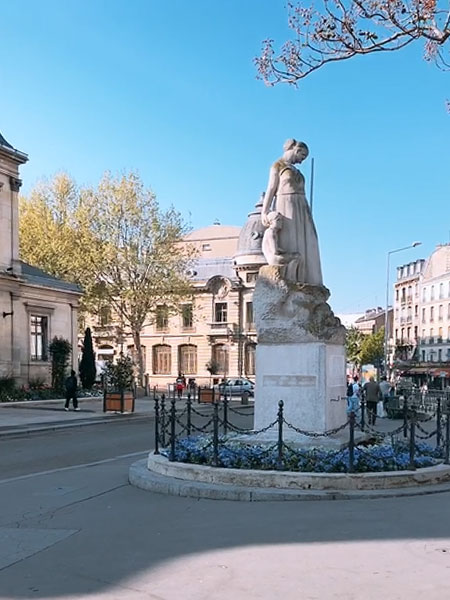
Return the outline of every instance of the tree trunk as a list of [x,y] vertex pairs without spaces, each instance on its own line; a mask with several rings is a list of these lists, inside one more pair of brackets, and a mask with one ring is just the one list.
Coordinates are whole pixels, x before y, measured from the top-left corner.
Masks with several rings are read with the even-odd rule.
[[133,335],[133,339],[135,350],[135,354],[137,358],[138,376],[138,385],[143,388],[144,382],[144,369],[142,348],[140,335],[141,331],[139,330],[133,330],[132,335]]

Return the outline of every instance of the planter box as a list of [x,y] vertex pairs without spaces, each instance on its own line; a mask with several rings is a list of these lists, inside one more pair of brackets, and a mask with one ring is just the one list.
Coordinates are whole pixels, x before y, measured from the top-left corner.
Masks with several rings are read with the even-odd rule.
[[215,390],[212,388],[198,388],[198,402],[201,403],[213,403],[215,399]]
[[130,413],[134,412],[135,402],[134,395],[132,391],[117,392],[109,392],[105,391],[104,394],[103,408],[103,412],[126,412]]

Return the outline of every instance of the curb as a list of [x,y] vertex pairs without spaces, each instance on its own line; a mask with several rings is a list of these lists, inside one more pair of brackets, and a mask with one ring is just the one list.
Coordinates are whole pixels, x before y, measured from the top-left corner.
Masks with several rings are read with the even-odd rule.
[[322,491],[318,490],[264,489],[253,487],[207,483],[184,480],[158,474],[147,469],[147,459],[141,459],[130,466],[128,479],[131,485],[144,490],[162,494],[205,499],[254,502],[267,501],[355,500],[360,499],[392,498],[410,496],[420,496],[441,493],[450,492],[450,483],[425,486],[418,488],[403,488],[372,490],[359,490],[349,491],[332,490]]

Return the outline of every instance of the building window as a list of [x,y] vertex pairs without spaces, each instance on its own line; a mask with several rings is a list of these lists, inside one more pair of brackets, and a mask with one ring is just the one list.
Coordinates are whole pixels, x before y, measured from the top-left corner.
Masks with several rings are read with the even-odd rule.
[[208,243],[204,243],[206,244],[202,244],[202,251],[211,251],[211,245]]
[[426,321],[426,309],[424,308],[422,308],[422,323],[425,323]]
[[422,301],[425,302],[426,302],[426,289],[424,286],[422,293]]
[[441,362],[442,360],[442,351],[440,348],[438,351],[438,362]]
[[434,289],[434,285],[431,286],[430,296],[430,300],[433,301],[435,298]]
[[433,322],[434,320],[434,307],[432,307],[434,306],[430,307],[430,322]]
[[414,310],[414,314],[416,318],[418,315],[418,307],[419,309],[418,305],[415,305]]
[[193,327],[193,305],[191,304],[186,304],[182,305],[182,325],[183,329],[192,329]]
[[171,374],[171,347],[168,345],[155,345],[153,348],[153,374]]
[[443,319],[443,305],[439,305],[438,310],[438,317],[439,321],[442,321]]
[[197,346],[189,344],[179,346],[179,372],[185,375],[193,375],[197,373]]
[[31,360],[35,360],[46,361],[48,358],[48,317],[44,316],[32,315],[30,317],[30,352]]
[[444,284],[442,283],[440,283],[439,290],[439,297],[440,299],[444,298]]
[[247,376],[255,376],[255,359],[256,345],[251,343],[246,345],[245,350],[245,372]]
[[450,321],[450,302],[448,305],[447,315],[447,319],[449,319]]
[[249,272],[247,273],[246,274],[246,282],[248,283],[252,283],[256,281],[258,276],[258,273],[254,272]]
[[425,350],[422,350],[422,361],[424,361],[425,363],[426,358],[426,354]]
[[253,302],[246,302],[246,320],[247,328],[249,329],[253,329],[254,327],[253,305]]
[[99,326],[104,327],[111,323],[111,310],[109,306],[100,306],[98,317]]
[[407,329],[407,337],[408,343],[410,342],[411,338],[411,329],[409,326]]
[[218,365],[219,374],[226,376],[228,372],[229,363],[228,354],[228,348],[223,344],[218,344],[213,347],[213,359]]
[[215,306],[215,315],[214,315],[216,324],[217,323],[226,323],[227,321],[227,303],[216,303]]
[[156,329],[157,331],[166,330],[168,327],[168,310],[167,306],[163,305],[159,305],[156,309]]
[[431,344],[434,343],[434,330],[432,327],[430,330],[430,342]]

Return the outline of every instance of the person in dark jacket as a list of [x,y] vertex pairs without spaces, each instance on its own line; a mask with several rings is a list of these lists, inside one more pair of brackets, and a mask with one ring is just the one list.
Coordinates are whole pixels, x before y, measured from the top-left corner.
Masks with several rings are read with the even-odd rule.
[[70,400],[72,400],[74,411],[79,411],[78,405],[77,394],[77,379],[75,371],[71,370],[70,376],[66,378],[65,383],[66,398],[65,407],[64,407],[67,412],[69,410]]
[[374,377],[370,377],[369,382],[365,383],[363,387],[363,391],[368,411],[368,419],[369,425],[375,425],[377,413],[377,405],[381,398],[381,393],[379,384],[374,380]]

